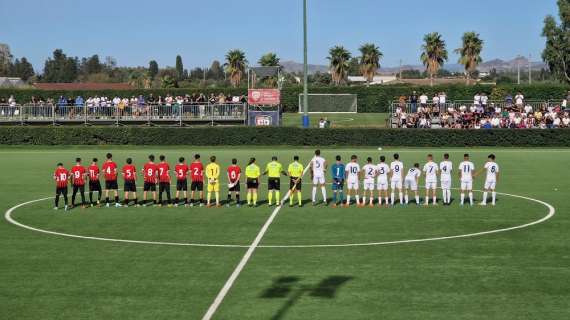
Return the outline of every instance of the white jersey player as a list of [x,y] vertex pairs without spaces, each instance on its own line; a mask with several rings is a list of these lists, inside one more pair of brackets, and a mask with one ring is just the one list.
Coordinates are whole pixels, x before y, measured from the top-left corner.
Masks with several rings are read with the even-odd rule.
[[399,193],[400,204],[404,204],[403,199],[403,194],[402,190],[403,184],[403,177],[404,165],[399,159],[399,154],[394,154],[394,161],[390,165],[390,172],[391,194],[391,205],[395,205],[395,190],[398,189]]
[[487,204],[488,193],[491,192],[492,196],[492,205],[495,206],[496,202],[496,186],[499,176],[500,168],[499,170],[499,165],[495,161],[497,157],[493,154],[488,156],[488,160],[484,166],[482,171],[486,170],[486,177],[484,189],[483,198],[481,205],[484,206]]
[[388,190],[389,186],[388,177],[391,171],[389,166],[385,163],[386,159],[385,156],[380,156],[380,164],[377,165],[377,187],[379,200],[379,205],[381,206],[383,202],[383,196],[385,199],[385,203],[387,207],[389,205]]
[[420,204],[420,200],[418,190],[418,184],[419,178],[421,175],[420,164],[416,163],[413,168],[409,169],[404,182],[405,192],[405,203],[407,204],[409,203],[408,190],[410,190],[414,191],[415,195],[416,204],[418,205]]
[[466,190],[469,195],[470,201],[470,205],[473,205],[473,191],[472,193],[473,185],[473,175],[475,170],[475,166],[469,159],[469,154],[464,154],[464,161],[460,163],[459,168],[458,166],[461,185],[461,200],[460,205],[464,205],[465,195]]
[[364,182],[363,187],[364,191],[363,196],[362,205],[366,205],[367,195],[367,191],[370,197],[369,202],[369,206],[372,207],[374,206],[374,197],[375,183],[375,179],[377,175],[377,166],[371,163],[373,160],[370,156],[367,160],[367,164],[362,168],[364,177]]
[[438,165],[433,161],[433,155],[429,154],[427,157],[428,162],[424,165],[423,170],[426,176],[425,183],[426,192],[425,201],[425,206],[429,205],[429,195],[431,190],[433,201],[433,205],[437,205],[437,198],[436,194],[437,188],[437,176],[439,169]]
[[453,163],[448,159],[450,158],[449,154],[444,154],[444,161],[441,162],[439,166],[440,172],[440,181],[442,190],[443,198],[443,204],[448,206],[451,202],[451,193],[452,181]]
[[325,173],[327,169],[327,163],[325,159],[321,155],[320,150],[316,150],[315,155],[310,164],[311,174],[313,182],[312,197],[312,201],[313,205],[316,205],[316,201],[317,187],[320,185],[323,198],[323,201],[326,205],[327,199],[325,183]]
[[346,207],[350,206],[351,194],[355,194],[356,203],[359,207],[360,204],[358,192],[359,188],[359,182],[361,175],[361,170],[360,166],[357,162],[357,156],[353,155],[350,162],[346,165],[345,170],[347,185],[347,198]]

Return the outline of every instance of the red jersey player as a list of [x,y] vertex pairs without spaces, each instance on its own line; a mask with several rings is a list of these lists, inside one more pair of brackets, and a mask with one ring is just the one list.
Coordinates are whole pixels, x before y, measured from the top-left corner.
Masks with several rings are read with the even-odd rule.
[[171,207],[170,179],[171,181],[170,172],[169,174],[170,168],[169,164],[166,161],[166,157],[163,155],[159,156],[160,162],[157,166],[158,171],[159,183],[159,206],[162,206],[163,202],[162,201],[162,196],[163,192],[166,192],[167,198],[167,205]]
[[68,182],[70,178],[70,175],[67,169],[64,168],[62,163],[58,163],[53,177],[56,183],[56,190],[55,205],[54,210],[58,210],[59,206],[59,199],[61,194],[64,198],[65,208],[66,212],[68,208]]
[[117,165],[112,159],[112,154],[108,152],[106,156],[107,160],[103,165],[102,168],[105,178],[105,188],[106,206],[108,207],[110,206],[109,199],[109,190],[113,190],[115,199],[115,206],[120,207],[118,192],[117,174]]
[[93,202],[93,192],[98,191],[98,199],[96,205],[100,205],[101,195],[102,197],[102,191],[100,182],[99,178],[100,172],[97,162],[98,162],[98,158],[93,158],[92,164],[88,167],[89,185],[89,200],[92,207],[96,204]]
[[149,161],[144,165],[143,170],[144,181],[143,196],[143,206],[146,206],[147,198],[147,194],[150,190],[153,194],[153,199],[155,206],[157,203],[156,187],[157,179],[157,164],[154,163],[155,157],[153,154],[148,156]]
[[81,158],[76,158],[76,165],[72,167],[71,172],[72,182],[73,188],[71,208],[75,207],[75,200],[77,192],[81,192],[80,193],[82,204],[82,208],[85,208],[86,204],[85,199],[85,183],[86,171],[85,167],[81,163]]
[[123,166],[122,171],[122,175],[124,179],[124,206],[128,206],[130,201],[129,197],[129,193],[133,193],[135,206],[138,206],[137,190],[136,185],[136,167],[131,163],[133,162],[131,158],[126,158],[126,165]]
[[190,206],[194,206],[195,192],[199,190],[199,197],[200,195],[199,204],[201,206],[203,206],[203,174],[204,168],[202,163],[200,160],[200,155],[196,154],[193,161],[190,166],[190,173],[192,181],[191,186],[191,193]]
[[175,200],[175,206],[178,206],[179,202],[180,191],[183,191],[184,199],[184,205],[187,206],[188,202],[188,196],[187,192],[188,188],[187,179],[189,168],[185,161],[184,157],[179,158],[179,163],[175,167],[175,173],[177,178],[177,182]]
[[227,205],[229,208],[232,198],[232,192],[236,198],[237,207],[240,207],[240,188],[241,168],[237,164],[237,159],[233,158],[232,161],[232,165],[229,166],[227,170],[228,182],[229,180],[228,187],[228,200]]

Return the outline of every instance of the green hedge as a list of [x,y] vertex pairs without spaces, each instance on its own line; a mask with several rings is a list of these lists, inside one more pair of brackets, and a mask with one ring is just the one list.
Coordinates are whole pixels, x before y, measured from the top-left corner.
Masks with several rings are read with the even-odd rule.
[[[497,86],[485,85],[470,86],[460,85],[444,85],[431,87],[426,86],[392,85],[379,86],[323,87],[310,87],[310,93],[349,93],[358,95],[359,112],[387,112],[392,101],[403,95],[410,95],[412,91],[423,92],[432,95],[437,92],[445,91],[451,100],[471,100],[477,92],[484,92],[496,99],[503,99],[507,93],[514,94],[519,91],[523,92],[527,99],[538,100],[546,100],[550,99],[561,100],[566,94],[570,87],[562,85],[524,85],[520,86],[514,85],[501,85]],[[19,90],[9,89],[0,89],[0,97],[7,97],[13,93],[17,101],[30,101],[32,96],[57,99],[60,95],[73,96],[80,95],[84,97],[97,95],[111,97],[116,95],[125,96],[130,96],[142,94],[146,96],[152,94],[157,97],[164,96],[169,93],[175,95],[180,95],[198,93],[213,94],[245,95],[248,91],[244,88],[209,88],[207,89],[166,89],[144,90],[100,91],[45,91],[34,89],[23,89]],[[302,87],[286,87],[282,93],[282,102],[286,112],[298,112],[298,96],[302,91]]]
[[291,144],[305,146],[362,146],[449,147],[483,146],[526,147],[570,147],[570,130],[511,130],[507,129],[495,130],[438,130],[362,129],[304,129],[288,127],[272,128],[239,127],[225,128],[218,127],[206,128],[162,128],[130,127],[0,127],[0,145],[180,145],[203,146],[247,146],[256,145],[265,146]]

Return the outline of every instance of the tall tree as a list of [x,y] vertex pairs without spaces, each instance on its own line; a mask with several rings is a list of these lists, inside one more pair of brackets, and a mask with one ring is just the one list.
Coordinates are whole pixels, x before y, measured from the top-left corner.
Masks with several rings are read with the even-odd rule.
[[218,60],[214,60],[211,65],[207,72],[207,79],[216,80],[216,81],[221,80],[224,78],[224,71],[221,64]]
[[460,55],[459,62],[460,64],[464,65],[467,84],[469,84],[471,77],[476,70],[478,65],[482,62],[481,53],[483,49],[483,45],[484,43],[479,34],[474,32],[465,32],[462,38],[462,47],[455,50],[456,53]]
[[357,76],[361,75],[360,62],[360,61],[359,57],[352,57],[349,61],[349,65],[348,70],[347,72],[348,76]]
[[99,56],[96,54],[88,58],[82,58],[80,68],[81,73],[84,75],[88,75],[93,74],[100,73],[104,70],[104,66],[100,61]]
[[433,79],[439,70],[448,59],[448,53],[446,48],[446,44],[439,33],[434,32],[428,34],[424,36],[424,43],[422,46],[423,51],[421,55],[421,59],[423,63],[426,68],[426,72],[430,75],[430,83],[433,87]]
[[260,66],[279,66],[280,64],[280,60],[276,54],[271,52],[266,54],[265,54],[260,58],[258,62]]
[[338,85],[344,82],[348,74],[349,62],[352,56],[351,53],[342,46],[333,46],[329,51],[329,55],[327,58],[330,62],[330,66],[329,66],[332,78],[333,84]]
[[383,54],[380,50],[379,47],[372,43],[363,44],[359,49],[361,53],[360,64],[360,69],[361,73],[366,79],[368,84],[372,82],[377,71],[380,67],[380,60],[383,56]]
[[176,58],[176,64],[175,66],[177,78],[179,81],[184,79],[184,69],[182,59],[180,55],[177,55]]
[[225,65],[226,71],[230,76],[230,80],[231,84],[235,87],[239,86],[242,78],[244,74],[246,66],[248,62],[245,56],[244,52],[238,49],[235,49],[228,52],[225,57],[226,61]]
[[73,57],[69,57],[60,49],[56,49],[53,53],[53,57],[47,59],[44,66],[43,82],[73,82],[77,79],[79,71],[79,63],[78,59]]
[[149,71],[148,71],[150,79],[153,80],[154,80],[159,71],[159,67],[157,62],[155,60],[151,60],[149,63]]
[[20,78],[25,81],[27,81],[32,77],[36,74],[35,73],[32,64],[28,61],[26,57],[22,57],[21,59],[16,59],[14,63],[13,71],[13,75]]
[[12,61],[13,57],[10,50],[9,45],[0,43],[0,76],[9,76],[11,73],[13,67],[12,65]]
[[543,61],[547,63],[551,72],[558,80],[570,83],[570,0],[558,0],[557,4],[558,4],[560,23],[558,24],[554,16],[550,15],[545,18],[543,31],[543,35],[546,39],[546,46],[542,54]]

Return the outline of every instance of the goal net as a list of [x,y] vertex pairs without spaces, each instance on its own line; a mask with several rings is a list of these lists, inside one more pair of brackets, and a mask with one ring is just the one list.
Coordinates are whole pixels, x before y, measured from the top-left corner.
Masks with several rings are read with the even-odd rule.
[[[308,94],[308,109],[309,113],[357,113],[358,100],[356,94]],[[303,113],[303,102],[304,94],[299,94],[299,113]]]

